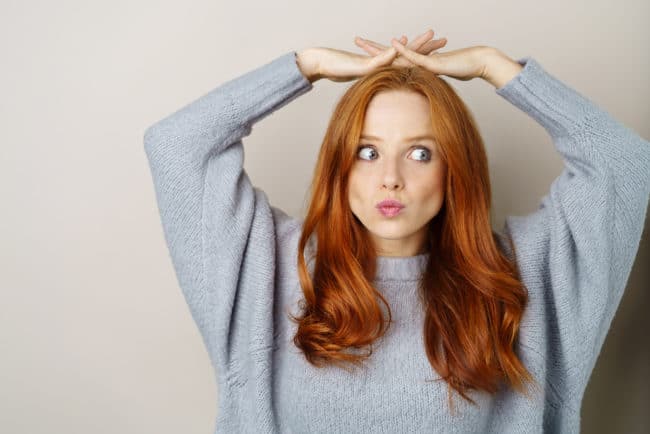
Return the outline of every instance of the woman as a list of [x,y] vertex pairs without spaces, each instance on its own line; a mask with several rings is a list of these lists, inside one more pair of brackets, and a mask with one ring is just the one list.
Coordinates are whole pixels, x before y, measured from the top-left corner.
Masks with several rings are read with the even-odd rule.
[[[627,282],[641,237],[650,189],[650,143],[548,73],[530,56],[516,61],[494,48],[482,46],[437,53],[447,42],[427,31],[411,42],[392,40],[390,48],[371,41],[356,40],[369,56],[320,47],[291,52],[226,83],[148,128],[144,138],[166,239],[180,285],[210,355],[220,392],[216,432],[514,432],[578,432],[583,393]],[[502,231],[493,233],[490,222],[490,187],[485,150],[474,121],[459,97],[439,75],[465,80],[481,78],[495,87],[495,92],[532,117],[549,132],[566,165],[534,213],[508,217]],[[358,79],[338,102],[323,141],[311,189],[312,196],[306,217],[298,221],[270,204],[265,193],[252,185],[243,167],[243,141],[255,123],[309,90],[322,78],[343,82]]]

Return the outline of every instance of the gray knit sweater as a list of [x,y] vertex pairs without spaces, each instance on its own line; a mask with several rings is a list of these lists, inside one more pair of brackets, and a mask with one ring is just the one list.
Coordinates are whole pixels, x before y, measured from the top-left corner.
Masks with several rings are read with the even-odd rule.
[[[389,301],[395,322],[375,346],[365,370],[351,373],[336,367],[317,368],[310,365],[291,341],[296,328],[286,313],[297,314],[301,293],[295,260],[302,221],[269,204],[267,194],[253,185],[243,168],[244,152],[242,142],[257,122],[312,89],[313,85],[299,72],[293,50],[220,86],[147,128],[143,141],[152,176],[166,242],[180,287],[205,344],[216,375],[219,396],[215,433],[496,433],[579,432],[581,400],[627,282],[639,246],[650,192],[650,143],[546,71],[531,56],[517,60],[524,68],[496,93],[526,113],[548,132],[566,164],[535,211],[525,216],[508,216],[499,236],[501,249],[515,257],[530,299],[522,321],[516,351],[543,391],[532,400],[505,388],[495,396],[469,391],[478,408],[454,394],[455,414],[449,412],[446,383],[438,380],[426,357],[421,336],[423,315],[416,295],[417,279],[427,262],[427,254],[409,257],[379,257],[376,286]],[[515,253],[504,242],[506,234],[514,238]]]

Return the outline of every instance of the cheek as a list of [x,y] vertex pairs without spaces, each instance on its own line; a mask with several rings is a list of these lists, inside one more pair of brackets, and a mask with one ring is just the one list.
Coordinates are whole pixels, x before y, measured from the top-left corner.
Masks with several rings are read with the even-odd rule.
[[432,186],[433,185],[438,189],[444,187],[446,179],[446,172],[447,172],[445,164],[440,161],[436,165],[432,173],[430,182]]
[[437,201],[441,195],[444,195],[445,185],[445,181],[444,172],[436,171],[436,172],[426,174],[429,176],[424,176],[418,177],[414,184],[414,194],[424,202]]
[[351,207],[354,212],[358,206],[363,199],[363,192],[362,177],[359,177],[358,174],[351,174],[348,183],[348,200]]
[[349,181],[349,186],[348,190],[351,198],[353,197],[357,200],[363,199],[366,194],[368,190],[369,182],[368,176],[357,171],[350,174]]

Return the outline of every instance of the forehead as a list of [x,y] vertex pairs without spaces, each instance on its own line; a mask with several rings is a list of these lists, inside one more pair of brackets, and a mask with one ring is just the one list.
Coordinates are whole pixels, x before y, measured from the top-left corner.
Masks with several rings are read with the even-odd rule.
[[426,135],[433,135],[429,103],[426,97],[416,92],[400,90],[392,90],[378,93],[371,99],[366,110],[362,132],[362,136],[371,137],[378,139],[389,139],[397,137],[410,137]]

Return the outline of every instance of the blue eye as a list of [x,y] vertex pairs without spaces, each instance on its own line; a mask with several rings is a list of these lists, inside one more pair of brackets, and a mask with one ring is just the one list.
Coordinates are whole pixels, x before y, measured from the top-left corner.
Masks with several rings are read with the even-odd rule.
[[[419,152],[424,151],[424,158],[416,158],[416,161],[426,162],[430,160],[430,152],[428,148],[421,146],[416,147],[412,150]],[[376,155],[376,151],[372,145],[360,145],[357,149],[358,153],[357,156],[361,155],[361,151],[368,149],[370,154],[375,153]],[[367,160],[367,158],[361,157],[361,159]]]
[[[371,154],[372,152],[376,153],[376,152],[372,147],[363,145],[358,147],[358,151],[362,151],[368,149],[366,150],[370,150]],[[358,155],[362,153],[360,152],[358,152]],[[365,158],[361,157],[363,158],[361,159],[367,159]]]
[[420,161],[427,161],[431,158],[428,156],[427,155],[429,154],[429,150],[423,147],[419,147],[414,150],[415,151],[424,151],[424,152],[425,157],[421,160],[417,160]]

